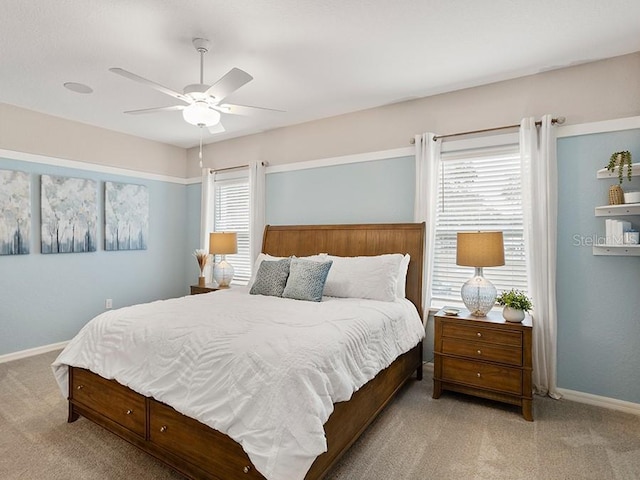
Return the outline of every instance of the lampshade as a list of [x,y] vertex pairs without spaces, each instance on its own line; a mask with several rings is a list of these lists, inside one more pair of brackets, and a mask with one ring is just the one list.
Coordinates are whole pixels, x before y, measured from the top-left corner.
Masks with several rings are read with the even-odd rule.
[[483,267],[501,266],[505,264],[503,238],[502,232],[457,232],[457,244],[456,265],[471,266],[475,268],[475,275],[464,284],[461,289],[461,295],[463,302],[473,316],[484,317],[494,305],[497,294],[495,286],[483,276]]
[[220,122],[220,113],[216,110],[212,108],[204,101],[196,101],[182,110],[184,120],[191,124],[198,126],[212,126]]
[[504,255],[503,233],[496,231],[489,231],[479,232],[457,232],[457,241],[456,264],[461,266],[484,267],[500,266],[505,264]]
[[224,255],[237,253],[237,234],[234,232],[214,232],[210,234],[209,249],[209,253],[214,254],[219,254]]

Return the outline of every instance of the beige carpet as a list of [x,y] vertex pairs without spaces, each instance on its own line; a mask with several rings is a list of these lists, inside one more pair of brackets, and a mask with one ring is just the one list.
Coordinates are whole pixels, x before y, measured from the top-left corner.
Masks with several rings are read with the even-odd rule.
[[[422,382],[412,381],[388,407],[329,475],[330,480],[353,480],[484,479],[499,480],[534,479],[617,480],[640,479],[640,417],[570,402],[539,398],[534,401],[535,423],[525,422],[513,407],[447,393],[438,400],[431,399],[431,380],[427,374]],[[67,408],[54,380],[49,366],[58,352],[0,364],[0,480],[132,479],[141,480],[183,479],[178,475],[122,440],[83,418],[72,424],[66,424]]]

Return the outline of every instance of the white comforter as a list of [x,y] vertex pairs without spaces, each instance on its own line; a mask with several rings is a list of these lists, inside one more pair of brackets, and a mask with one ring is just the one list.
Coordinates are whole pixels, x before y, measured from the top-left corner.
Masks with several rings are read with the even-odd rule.
[[180,412],[228,435],[242,446],[257,469],[269,480],[298,480],[303,478],[316,457],[327,449],[323,426],[333,410],[333,403],[348,400],[352,394],[400,355],[415,346],[425,335],[422,323],[413,305],[407,299],[390,302],[325,297],[320,303],[251,295],[243,287],[134,306],[102,313],[85,326],[54,362],[53,369],[63,395],[68,395],[68,365],[86,368],[106,378],[113,379],[139,393],[170,405]]

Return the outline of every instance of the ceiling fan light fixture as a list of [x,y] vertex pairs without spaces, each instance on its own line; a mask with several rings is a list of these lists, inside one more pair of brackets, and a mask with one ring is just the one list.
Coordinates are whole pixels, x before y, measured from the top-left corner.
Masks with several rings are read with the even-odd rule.
[[184,120],[189,123],[196,126],[207,126],[207,127],[215,125],[220,122],[220,113],[216,110],[212,108],[204,101],[197,101],[182,110]]

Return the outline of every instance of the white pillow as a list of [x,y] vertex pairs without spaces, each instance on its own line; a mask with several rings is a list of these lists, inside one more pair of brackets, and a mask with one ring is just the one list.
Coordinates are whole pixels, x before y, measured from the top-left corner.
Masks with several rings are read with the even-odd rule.
[[399,298],[406,298],[406,278],[410,261],[410,254],[405,254],[400,264],[397,282],[396,296]]
[[333,264],[328,274],[323,295],[346,298],[361,298],[385,301],[394,301],[398,293],[398,281],[401,264],[404,258],[403,254],[387,254],[377,256],[343,257],[328,255],[327,259],[333,260]]

